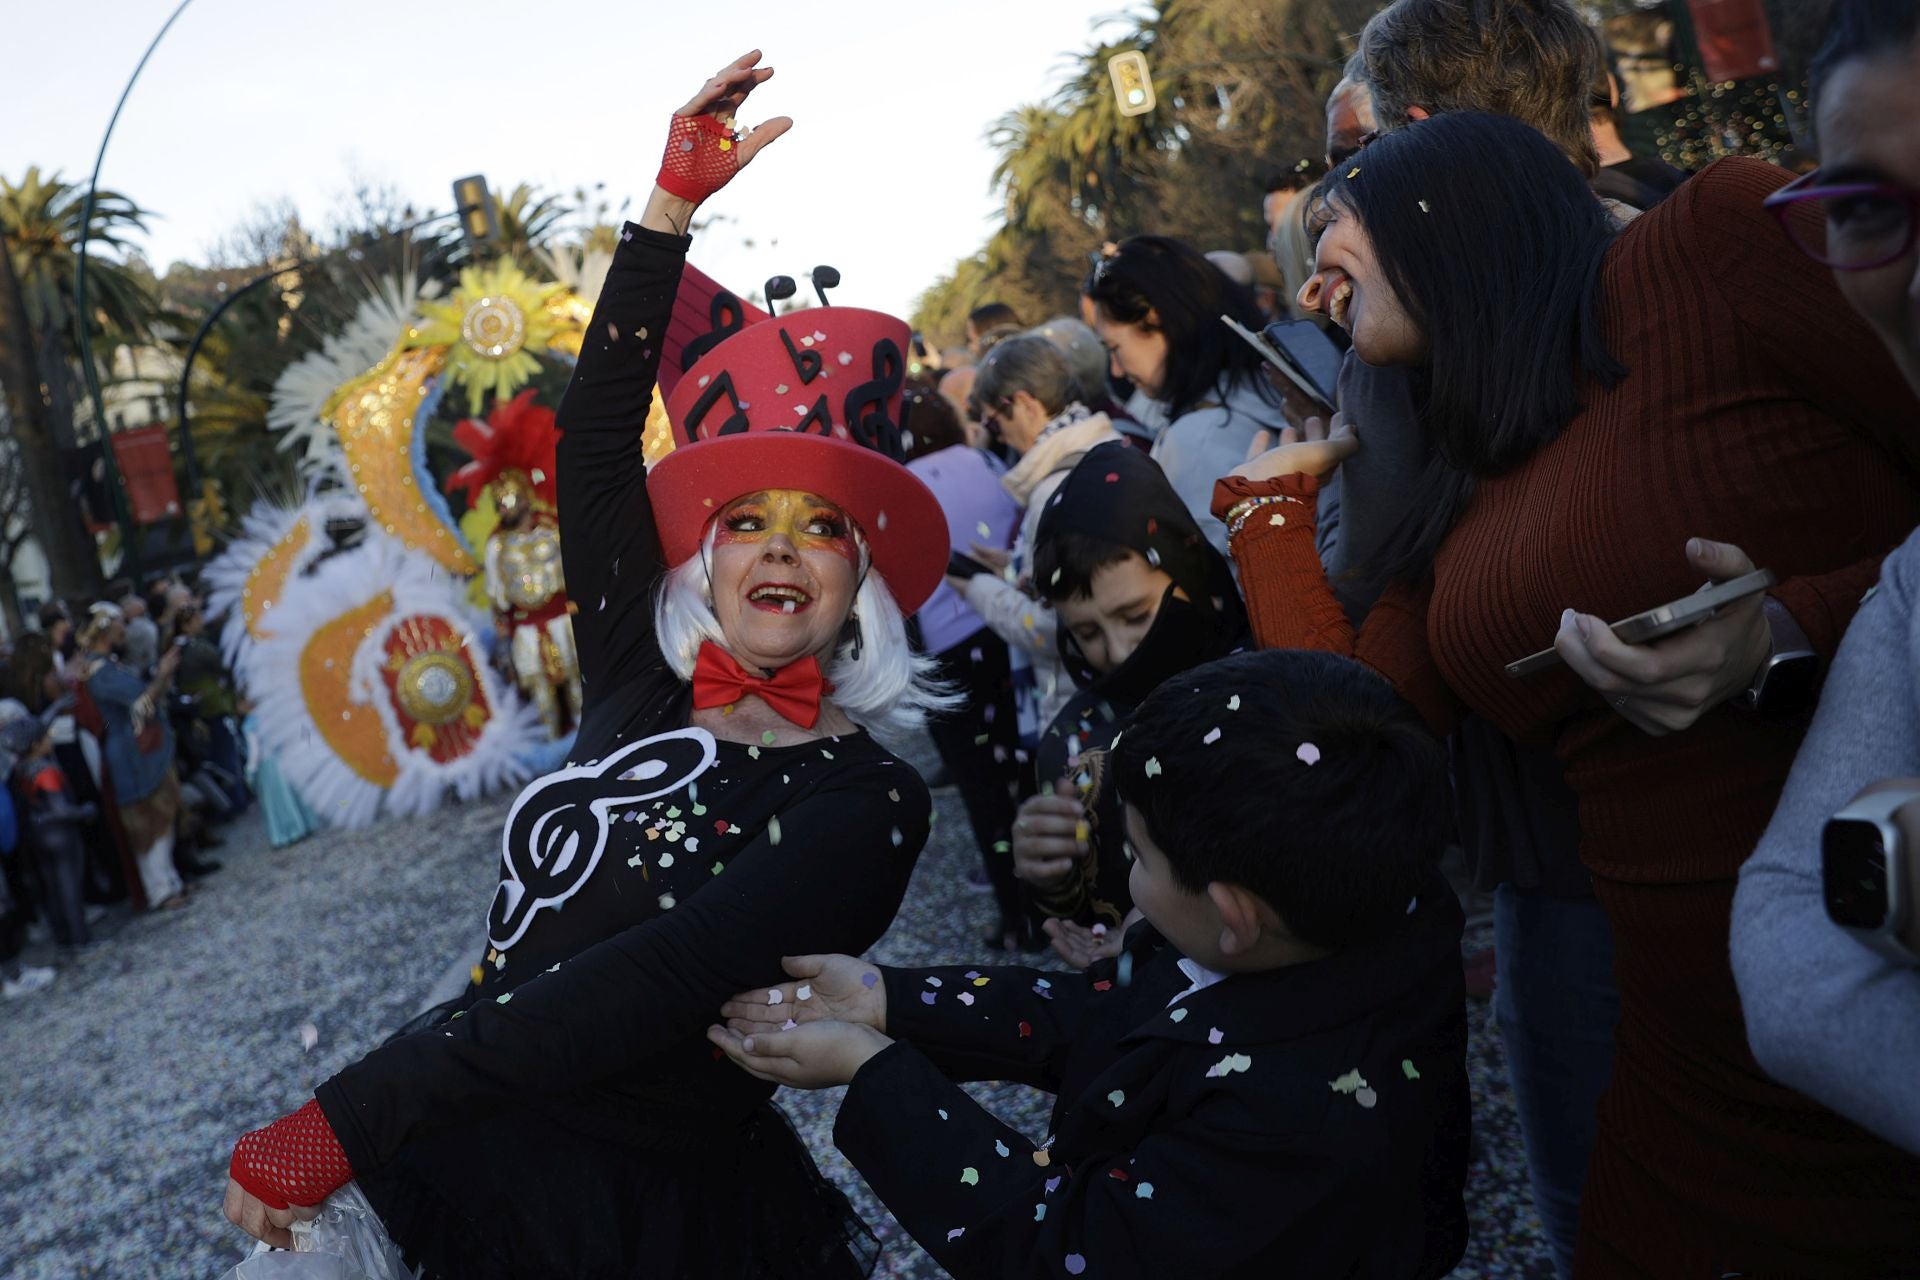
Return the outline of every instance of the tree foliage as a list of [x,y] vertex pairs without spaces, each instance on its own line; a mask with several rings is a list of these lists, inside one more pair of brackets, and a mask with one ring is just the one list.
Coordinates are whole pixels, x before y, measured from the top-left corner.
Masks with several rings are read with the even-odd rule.
[[[1239,0],[1160,0],[1101,25],[1099,38],[1067,60],[1060,83],[1044,100],[1015,107],[994,123],[987,138],[999,157],[991,182],[1004,203],[1004,219],[986,243],[925,292],[915,309],[915,325],[938,347],[959,342],[968,310],[988,300],[1005,301],[1030,318],[1075,310],[1078,284],[1102,243],[1147,230],[1179,235],[1204,248],[1256,249],[1265,240],[1260,205],[1266,176],[1324,152],[1324,103],[1359,28],[1378,6],[1377,0],[1281,0],[1252,6]],[[1144,116],[1121,116],[1107,68],[1112,56],[1131,49],[1146,55],[1158,105]]]

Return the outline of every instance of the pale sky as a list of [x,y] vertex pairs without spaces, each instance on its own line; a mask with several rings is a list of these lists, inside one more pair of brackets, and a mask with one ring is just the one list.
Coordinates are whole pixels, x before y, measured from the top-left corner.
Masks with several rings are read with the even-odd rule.
[[[1052,90],[1065,55],[1081,49],[1116,0],[978,0],[934,6],[889,0],[577,1],[565,4],[387,0],[193,0],[145,67],[115,130],[99,180],[159,214],[142,248],[158,269],[177,259],[195,261],[262,202],[290,197],[310,227],[323,225],[354,173],[398,186],[418,207],[449,208],[452,179],[481,171],[498,193],[523,180],[560,192],[603,181],[615,207],[630,193],[637,211],[658,166],[667,116],[722,64],[757,44],[778,74],[749,100],[744,121],[791,114],[796,127],[704,208],[729,218],[695,243],[692,260],[736,290],[755,292],[769,275],[803,276],[819,262],[839,267],[845,282],[833,300],[906,314],[918,292],[985,240],[996,219],[984,131],[1001,113]],[[0,173],[16,182],[30,163],[84,183],[121,87],[178,0],[0,0],[7,67],[0,79]]]

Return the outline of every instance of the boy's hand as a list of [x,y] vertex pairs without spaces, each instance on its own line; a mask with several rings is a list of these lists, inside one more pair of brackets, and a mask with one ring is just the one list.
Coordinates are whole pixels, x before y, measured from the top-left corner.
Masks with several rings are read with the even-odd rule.
[[735,1064],[758,1079],[807,1090],[847,1084],[866,1061],[890,1045],[893,1041],[872,1027],[834,1021],[816,1021],[785,1031],[759,1031],[745,1038],[723,1026],[710,1026],[707,1038],[728,1055]]
[[781,1028],[790,1021],[801,1024],[828,1019],[885,1031],[886,993],[884,980],[876,966],[851,956],[834,954],[782,957],[782,967],[797,982],[739,993],[723,1005],[720,1013],[734,1033],[743,1036]]
[[1117,956],[1122,948],[1124,930],[1098,925],[1090,928],[1062,918],[1050,918],[1042,922],[1042,928],[1052,941],[1053,948],[1065,962],[1077,969],[1086,969],[1099,960]]
[[1020,807],[1013,831],[1012,849],[1018,878],[1045,888],[1066,880],[1076,860],[1090,853],[1088,825],[1076,785],[1068,778],[1055,783],[1054,793],[1031,796]]

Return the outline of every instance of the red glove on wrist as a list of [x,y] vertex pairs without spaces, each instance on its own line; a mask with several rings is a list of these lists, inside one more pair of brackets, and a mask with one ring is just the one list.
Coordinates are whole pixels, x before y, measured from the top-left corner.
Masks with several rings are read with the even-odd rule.
[[739,170],[739,150],[733,127],[720,121],[712,115],[704,113],[692,116],[674,115],[662,163],[656,179],[657,185],[676,197],[698,204],[725,185]]
[[245,1134],[237,1143],[230,1164],[230,1177],[249,1193],[273,1209],[317,1205],[354,1177],[352,1169],[316,1099],[308,1101],[302,1108],[262,1129]]

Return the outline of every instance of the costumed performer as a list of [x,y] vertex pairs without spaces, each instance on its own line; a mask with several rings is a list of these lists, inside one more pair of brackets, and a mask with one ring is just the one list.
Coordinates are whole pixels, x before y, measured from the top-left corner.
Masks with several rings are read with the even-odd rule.
[[475,458],[448,477],[447,489],[464,486],[471,506],[490,484],[497,525],[485,542],[484,583],[515,682],[535,707],[550,736],[558,739],[566,725],[579,723],[583,695],[562,559],[559,523],[553,512],[556,469],[555,414],[534,402],[531,388],[495,410],[487,421],[465,420],[455,430],[455,438]]
[[697,206],[791,123],[781,118],[739,135],[731,114],[768,75],[754,51],[721,71],[673,118],[663,170],[639,225],[626,226],[561,411],[560,502],[566,577],[582,607],[575,620],[587,699],[572,765],[529,786],[509,813],[487,961],[453,1017],[387,1044],[326,1082],[299,1111],[241,1139],[233,1155],[226,1214],[257,1237],[284,1245],[291,1216],[355,1177],[397,1244],[431,1277],[842,1277],[866,1273],[877,1244],[769,1100],[773,1089],[717,1059],[702,1033],[731,992],[779,982],[783,954],[868,949],[890,925],[929,827],[930,797],[919,776],[861,728],[909,726],[945,702],[908,646],[903,620],[938,584],[948,554],[945,521],[935,496],[898,461],[906,324],[838,306],[752,325],[711,350],[681,379],[667,408],[679,446],[647,471],[639,442]]

